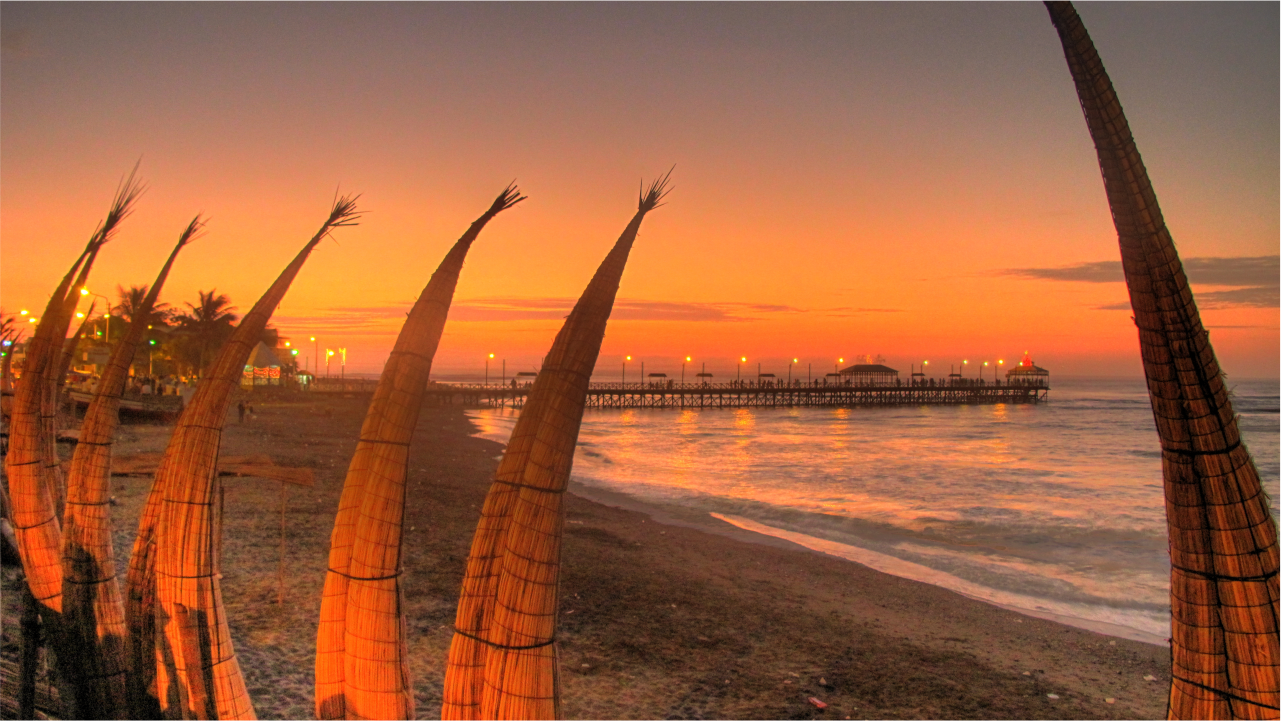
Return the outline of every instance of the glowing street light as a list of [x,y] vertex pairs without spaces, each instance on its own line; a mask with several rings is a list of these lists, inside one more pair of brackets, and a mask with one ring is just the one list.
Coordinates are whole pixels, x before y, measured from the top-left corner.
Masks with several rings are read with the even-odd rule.
[[626,355],[622,363],[622,387],[626,388],[625,387],[625,377],[626,363],[632,359],[631,355]]
[[488,385],[488,365],[489,361],[495,357],[495,353],[489,353],[485,360],[485,385]]
[[104,340],[108,345],[110,342],[110,327],[113,307],[111,301],[108,297],[92,292],[83,287],[79,290],[82,296],[92,296],[103,299],[106,303],[107,307],[107,311],[103,318],[106,328],[105,327],[106,334]]
[[317,338],[313,336],[309,338],[313,345],[313,351],[314,355],[313,364],[313,372],[318,373],[319,367],[319,360]]
[[692,361],[692,357],[687,355],[682,363],[681,380],[681,384],[684,385],[685,372],[685,368],[687,363]]
[[793,358],[791,363],[789,364],[788,373],[788,384],[790,387],[792,380],[792,366],[798,362],[798,358]]
[[329,378],[330,374],[330,362],[335,353],[332,349],[326,348],[326,378]]

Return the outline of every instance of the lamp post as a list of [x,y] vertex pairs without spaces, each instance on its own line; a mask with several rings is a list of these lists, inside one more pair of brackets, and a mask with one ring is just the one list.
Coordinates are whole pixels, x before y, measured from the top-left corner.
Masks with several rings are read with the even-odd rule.
[[501,360],[501,366],[500,385],[505,385],[505,358]]
[[841,379],[839,378],[840,364],[844,364],[844,358],[838,358],[837,363],[835,368],[836,382],[839,385]]
[[328,379],[330,376],[330,362],[335,353],[333,350],[326,348],[326,378]]
[[493,353],[489,353],[485,360],[485,368],[484,385],[488,386],[488,366],[489,360],[495,357]]
[[737,373],[736,378],[741,384],[741,365],[747,361],[746,357],[741,357],[739,363],[737,367]]
[[979,368],[979,378],[981,384],[982,382],[982,376],[983,368],[987,366],[988,366],[988,362],[984,360],[982,367]]
[[788,375],[788,385],[791,386],[792,382],[792,366],[798,362],[798,358],[794,358],[790,364],[789,362]]
[[316,370],[312,373],[318,373],[319,367],[319,361],[318,346],[316,337],[310,337],[311,342],[313,342],[314,357],[313,361],[313,365]]
[[156,344],[155,339],[149,339],[148,346],[148,375],[150,376],[154,374],[153,369],[153,357],[152,353]]
[[629,355],[624,358],[622,365],[622,378],[621,387],[625,388],[625,379],[626,365],[627,361],[631,360],[631,356]]
[[105,296],[91,292],[86,288],[81,288],[80,292],[82,296],[92,296],[103,299],[106,303],[107,307],[107,311],[104,317],[105,326],[105,341],[109,346],[110,342],[110,323],[112,307],[111,300]]
[[688,355],[682,363],[681,380],[682,387],[684,384],[685,372],[686,364],[693,359]]
[[345,381],[345,370],[346,354],[347,350],[344,346],[339,349],[340,356],[341,354],[340,367],[341,379]]
[[968,365],[968,360],[963,360],[963,364],[960,370],[960,376],[963,380],[963,371],[965,366]]
[[996,381],[999,385],[999,366],[1004,364],[1003,358],[997,361],[998,367],[994,368],[994,372],[996,375]]

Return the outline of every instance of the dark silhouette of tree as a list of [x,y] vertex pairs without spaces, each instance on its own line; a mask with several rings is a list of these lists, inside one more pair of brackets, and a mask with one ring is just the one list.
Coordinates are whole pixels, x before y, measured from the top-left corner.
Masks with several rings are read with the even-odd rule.
[[[150,288],[146,283],[142,285],[134,285],[127,288],[117,285],[117,292],[120,301],[113,310],[113,315],[117,315],[127,323],[132,324],[137,316],[137,311],[141,306]],[[167,303],[156,302],[152,310],[151,316],[146,322],[157,325],[166,325],[173,311]]]
[[207,292],[198,290],[199,301],[195,304],[185,303],[189,310],[175,317],[182,334],[190,342],[181,344],[188,347],[178,350],[188,364],[202,371],[233,332],[237,316],[228,296],[217,293],[215,288]]

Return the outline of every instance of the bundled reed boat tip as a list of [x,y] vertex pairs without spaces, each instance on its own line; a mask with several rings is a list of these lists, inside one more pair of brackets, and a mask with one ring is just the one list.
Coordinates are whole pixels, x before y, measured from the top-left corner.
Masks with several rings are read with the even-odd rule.
[[1122,265],[1130,296],[1155,423],[1161,445],[1171,567],[1171,644],[1172,678],[1168,707],[1169,718],[1277,718],[1279,707],[1278,542],[1276,525],[1252,458],[1242,440],[1228,390],[1151,183],[1114,88],[1089,35],[1070,2],[1045,3],[1061,42],[1097,154],[1120,246]]
[[410,311],[374,392],[343,487],[330,544],[329,564],[322,599],[316,658],[316,714],[321,719],[358,718],[414,718],[415,710],[408,663],[401,583],[401,551],[408,452],[432,364],[467,251],[491,218],[525,199],[512,182],[451,248]]

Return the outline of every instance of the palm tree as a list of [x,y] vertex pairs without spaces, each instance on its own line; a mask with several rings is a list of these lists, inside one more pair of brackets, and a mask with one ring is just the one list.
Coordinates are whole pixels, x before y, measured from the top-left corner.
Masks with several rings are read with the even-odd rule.
[[217,293],[216,288],[209,291],[198,291],[199,300],[197,304],[186,303],[189,312],[178,315],[177,320],[182,329],[190,334],[193,344],[194,354],[193,363],[200,371],[204,369],[215,351],[231,336],[237,316],[228,296]]
[[[150,289],[150,285],[145,284],[141,285],[133,285],[127,288],[117,285],[117,291],[119,302],[114,309],[114,313],[131,325],[137,320],[138,311],[141,307]],[[159,324],[166,324],[172,312],[168,303],[156,302],[151,311],[148,323]]]

